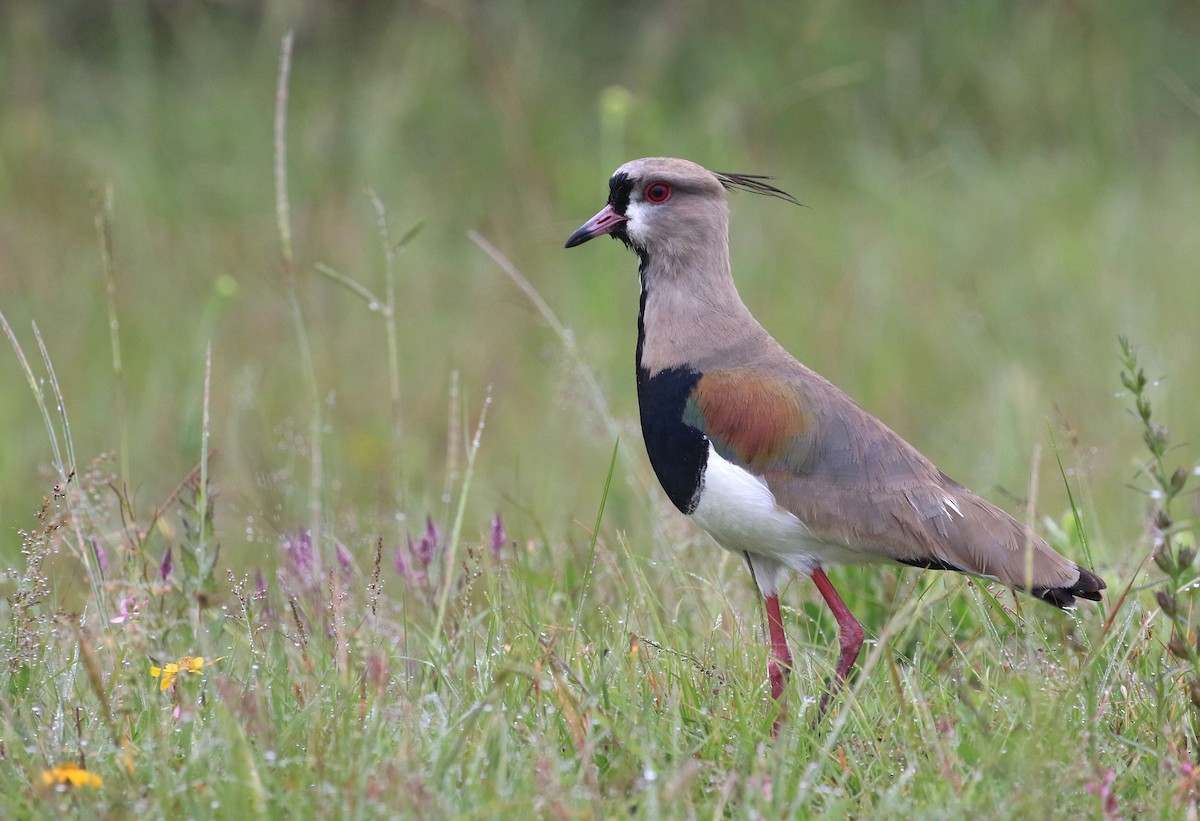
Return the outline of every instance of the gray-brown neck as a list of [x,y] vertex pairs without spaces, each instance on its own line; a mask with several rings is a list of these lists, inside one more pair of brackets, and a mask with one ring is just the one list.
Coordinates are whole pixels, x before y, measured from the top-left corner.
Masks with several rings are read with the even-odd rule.
[[641,297],[637,366],[640,380],[670,368],[686,367],[700,372],[747,363],[754,353],[769,344],[769,336],[745,306],[735,286],[730,267],[726,224],[723,220],[687,242],[658,243],[647,249],[638,248]]

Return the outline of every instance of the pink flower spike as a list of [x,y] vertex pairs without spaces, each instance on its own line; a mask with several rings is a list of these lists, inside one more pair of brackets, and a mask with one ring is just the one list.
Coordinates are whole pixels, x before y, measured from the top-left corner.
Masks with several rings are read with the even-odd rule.
[[1117,797],[1113,789],[1116,774],[1114,770],[1110,769],[1106,772],[1102,781],[1089,782],[1085,786],[1085,791],[1100,796],[1105,819],[1118,819],[1118,804]]
[[432,517],[427,515],[427,519],[426,536],[434,546],[440,543],[440,531]]
[[501,559],[503,549],[507,542],[507,536],[505,526],[500,513],[497,512],[491,524],[491,552],[494,559]]
[[352,558],[347,548],[342,543],[338,542],[335,547],[336,558],[340,567],[344,573],[349,574],[353,568]]
[[431,517],[427,517],[427,526],[424,534],[412,549],[413,557],[423,566],[429,566],[440,541],[440,532]]
[[103,546],[95,538],[89,539],[94,552],[98,567],[102,575],[108,571],[108,564],[106,552]]
[[302,581],[307,582],[312,581],[314,564],[313,545],[311,534],[307,531],[303,531],[295,535],[284,537],[284,553],[297,577]]

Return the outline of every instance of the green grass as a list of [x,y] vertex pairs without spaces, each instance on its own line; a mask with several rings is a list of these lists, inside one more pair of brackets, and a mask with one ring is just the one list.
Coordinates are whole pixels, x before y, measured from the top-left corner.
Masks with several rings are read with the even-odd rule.
[[[521,3],[200,7],[189,4],[21,3],[0,10],[0,310],[11,328],[0,364],[0,588],[0,815],[7,817],[560,817],[1181,817],[1196,808],[1195,604],[1194,538],[1200,234],[1200,16],[1187,4],[829,3],[728,12],[725,5]],[[659,492],[641,451],[631,369],[637,294],[634,260],[614,242],[566,253],[562,240],[602,204],[609,172],[623,160],[656,153],[685,156],[722,170],[774,174],[807,208],[740,195],[733,200],[733,260],[745,301],[787,348],[845,389],[962,482],[1041,524],[1057,546],[1109,580],[1107,602],[1067,615],[957,576],[872,567],[830,573],[869,635],[856,675],[819,726],[815,706],[836,656],[836,626],[810,585],[785,590],[785,617],[797,660],[786,725],[773,742],[760,605],[745,568],[686,525]],[[273,129],[281,38],[295,30],[286,133],[289,251],[281,251]],[[81,763],[104,783],[57,792],[40,786],[44,770]],[[1121,334],[1135,340],[1149,382],[1123,390]],[[209,662],[162,691],[149,668],[200,655]],[[409,549],[430,518],[440,531],[428,568]],[[1156,423],[1171,424],[1170,448],[1146,453]],[[1153,404],[1154,420],[1128,416],[1137,394]],[[491,523],[499,511],[508,536],[493,552]]]

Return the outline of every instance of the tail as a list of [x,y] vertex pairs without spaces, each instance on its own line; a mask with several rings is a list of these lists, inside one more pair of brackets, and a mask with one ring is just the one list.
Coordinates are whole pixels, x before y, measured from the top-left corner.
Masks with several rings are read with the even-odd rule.
[[[1106,584],[1099,576],[1059,554],[1042,539],[1008,514],[947,478],[945,488],[953,516],[946,514],[941,498],[935,497],[924,505],[935,513],[924,517],[919,535],[924,537],[927,552],[917,556],[894,556],[901,563],[933,569],[953,570],[985,577],[1026,592],[1056,607],[1065,608],[1073,606],[1076,598],[1099,601]],[[909,495],[914,508],[921,511],[922,498]]]
[[1075,603],[1075,597],[1096,601],[1101,601],[1101,591],[1106,588],[1106,584],[1100,577],[1088,570],[1076,565],[1079,572],[1079,579],[1073,584],[1068,586],[1052,587],[1044,587],[1034,586],[1029,591],[1032,595],[1060,608],[1072,607]]

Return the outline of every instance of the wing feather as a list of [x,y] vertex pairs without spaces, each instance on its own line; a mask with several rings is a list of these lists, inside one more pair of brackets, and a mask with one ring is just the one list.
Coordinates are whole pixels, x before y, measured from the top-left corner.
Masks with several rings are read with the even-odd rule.
[[910,565],[955,569],[1035,590],[1070,588],[1082,578],[1079,566],[1059,555],[1014,518],[949,478],[904,440],[821,377],[796,363],[797,370],[783,373],[751,367],[704,373],[686,404],[684,421],[702,431],[722,457],[762,477],[780,504],[801,519],[817,539],[862,553],[864,558],[889,559]]

